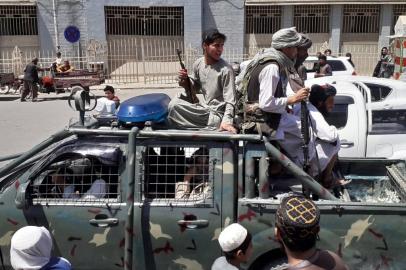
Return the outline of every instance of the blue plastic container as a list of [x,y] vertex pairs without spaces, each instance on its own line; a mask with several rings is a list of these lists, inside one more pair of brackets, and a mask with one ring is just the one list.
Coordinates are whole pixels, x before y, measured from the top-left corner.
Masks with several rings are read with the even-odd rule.
[[155,93],[153,94],[147,94],[131,98],[121,103],[119,108],[117,112],[117,117],[120,122],[129,123],[142,123],[147,121],[151,121],[157,123],[165,121],[168,113],[168,105],[171,100],[168,95],[161,93]]

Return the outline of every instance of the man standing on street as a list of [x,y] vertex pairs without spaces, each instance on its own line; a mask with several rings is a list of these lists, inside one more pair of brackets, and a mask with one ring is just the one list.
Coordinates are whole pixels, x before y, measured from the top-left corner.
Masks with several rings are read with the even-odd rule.
[[276,218],[275,234],[276,238],[282,245],[288,258],[288,263],[273,268],[270,270],[321,270],[325,269],[334,270],[349,270],[343,261],[336,253],[326,250],[321,250],[316,248],[316,242],[320,228],[319,224],[320,218],[320,211],[313,201],[300,195],[294,195],[283,198],[277,210],[275,220]]
[[23,92],[21,98],[21,102],[23,102],[27,100],[25,99],[30,92],[32,93],[32,102],[36,102],[37,101],[38,91],[38,85],[37,85],[39,81],[38,71],[42,71],[46,70],[37,66],[38,62],[38,58],[34,58],[26,67],[24,70],[24,87]]
[[319,58],[319,63],[320,69],[317,71],[316,72],[314,76],[315,78],[319,77],[332,76],[332,70],[331,66],[327,63],[327,57],[324,55],[320,55]]
[[296,57],[295,67],[299,75],[303,82],[308,79],[307,78],[307,70],[303,63],[305,63],[304,62],[308,56],[308,49],[312,46],[312,42],[306,35],[302,34],[301,33],[302,38],[300,43],[298,46],[297,59]]
[[[186,69],[179,70],[179,85],[186,89],[186,95],[182,93],[172,100],[169,105],[168,120],[171,126],[180,129],[201,129],[206,128],[214,130],[215,129],[237,133],[233,125],[234,112],[234,108],[236,101],[235,95],[234,74],[230,65],[225,61],[221,57],[226,39],[225,35],[221,33],[215,28],[206,32],[203,37],[203,45],[204,56],[200,58],[193,64],[193,68],[190,77]],[[196,97],[196,93],[203,93],[203,100],[199,102]]]

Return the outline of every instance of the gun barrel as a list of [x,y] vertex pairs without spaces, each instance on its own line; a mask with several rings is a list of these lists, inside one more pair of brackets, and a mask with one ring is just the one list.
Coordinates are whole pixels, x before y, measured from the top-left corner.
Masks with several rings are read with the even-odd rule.
[[181,55],[181,50],[180,49],[176,49],[176,53],[177,53],[180,64],[182,69],[185,69],[185,66],[182,60]]

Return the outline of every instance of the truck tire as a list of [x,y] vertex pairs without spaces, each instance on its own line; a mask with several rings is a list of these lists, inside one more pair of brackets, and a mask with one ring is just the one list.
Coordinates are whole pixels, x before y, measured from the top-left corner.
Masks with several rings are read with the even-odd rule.
[[280,249],[276,249],[268,252],[260,256],[249,268],[249,270],[269,270],[273,267],[287,263],[287,258],[283,251]]
[[0,89],[0,93],[3,94],[7,94],[9,92],[10,88],[8,85],[3,85],[5,86],[1,86]]
[[262,270],[271,270],[273,266],[274,267],[281,265],[284,265],[282,264],[287,263],[287,258],[285,257],[280,257],[282,258],[278,258],[272,259],[272,260],[268,262],[263,264],[259,269]]

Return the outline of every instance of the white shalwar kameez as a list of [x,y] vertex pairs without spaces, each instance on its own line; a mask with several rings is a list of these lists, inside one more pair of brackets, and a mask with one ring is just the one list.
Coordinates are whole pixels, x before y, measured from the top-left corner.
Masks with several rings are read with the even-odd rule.
[[[315,139],[315,145],[317,152],[319,165],[316,163],[312,162],[312,170],[317,173],[317,166],[319,166],[321,171],[325,169],[332,158],[334,156],[339,153],[340,147],[340,142],[337,127],[328,124],[324,117],[316,107],[308,101],[307,106],[309,111],[309,115],[311,120],[311,128],[312,134]],[[295,115],[300,117],[301,113],[301,109],[300,105],[296,105],[293,111]]]
[[[301,121],[300,117],[297,116],[286,111],[287,103],[286,90],[293,93],[290,86],[287,78],[281,78],[279,74],[279,67],[275,64],[269,64],[260,72],[259,77],[260,90],[259,95],[259,105],[260,109],[266,112],[281,114],[280,122],[274,138],[271,138],[278,141],[281,146],[287,153],[290,158],[299,166],[303,166],[304,160],[304,156],[302,148]],[[282,86],[284,90],[284,97],[278,98],[274,97],[277,86],[280,79],[282,79]],[[315,152],[314,141],[310,139],[309,146],[309,159],[310,161],[315,158]]]

